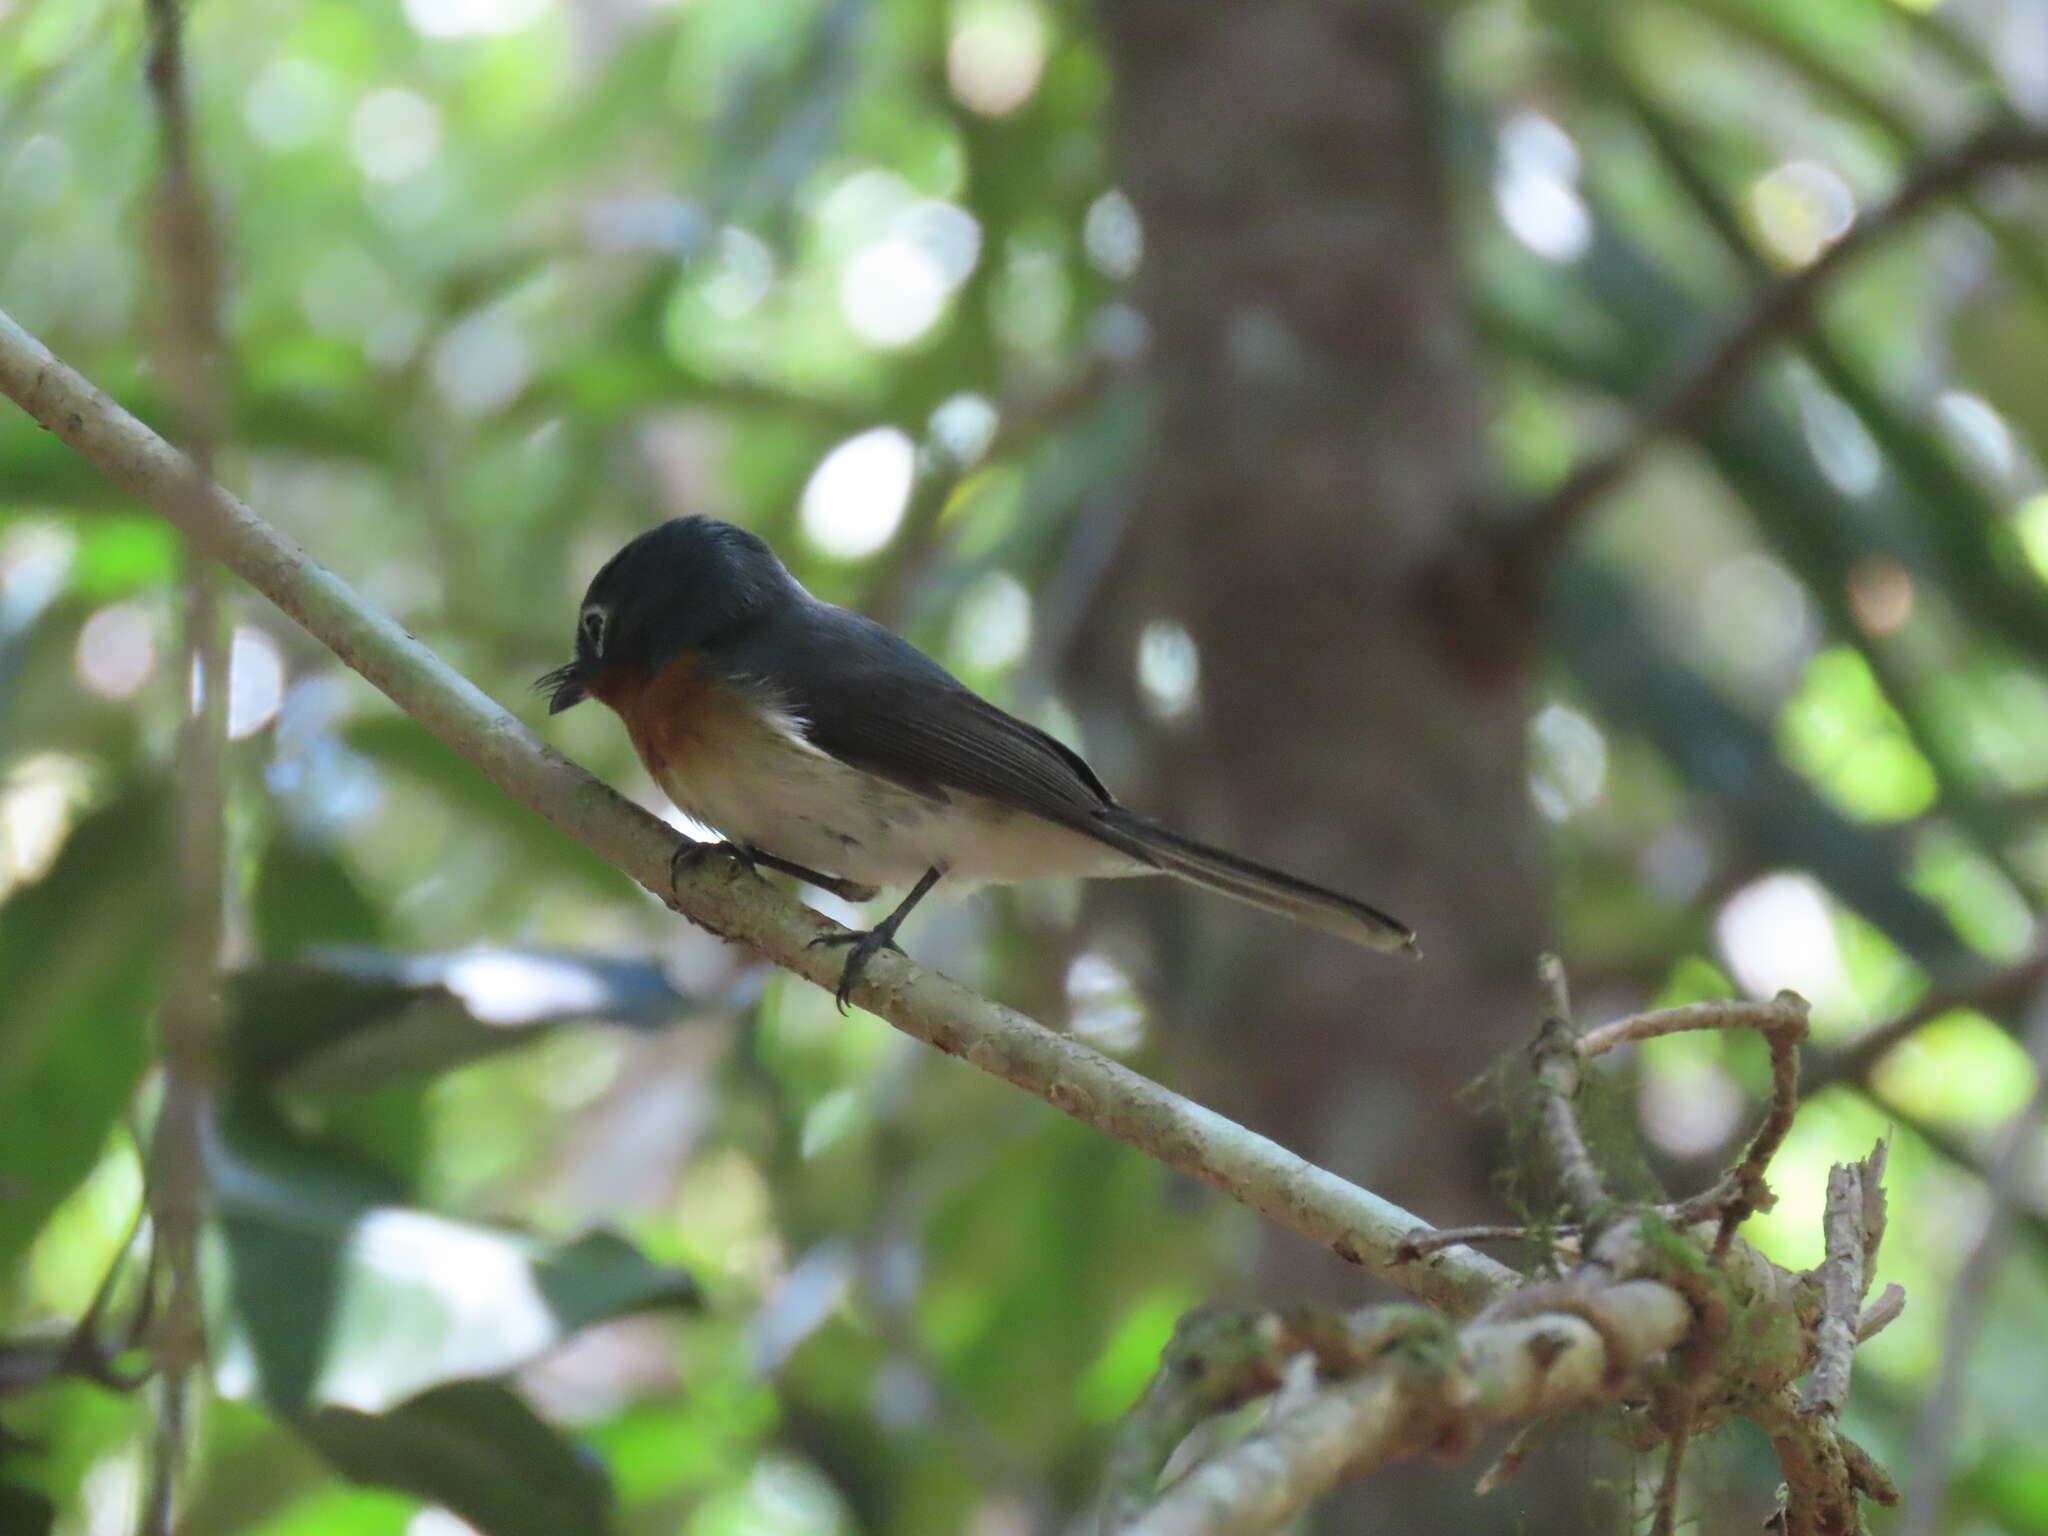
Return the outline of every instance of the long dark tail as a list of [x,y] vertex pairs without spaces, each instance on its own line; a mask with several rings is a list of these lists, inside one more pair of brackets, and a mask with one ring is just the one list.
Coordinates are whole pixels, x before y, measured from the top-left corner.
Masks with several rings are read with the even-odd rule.
[[1421,955],[1413,933],[1405,924],[1369,904],[1180,835],[1116,806],[1097,813],[1107,841],[1183,880],[1369,948]]

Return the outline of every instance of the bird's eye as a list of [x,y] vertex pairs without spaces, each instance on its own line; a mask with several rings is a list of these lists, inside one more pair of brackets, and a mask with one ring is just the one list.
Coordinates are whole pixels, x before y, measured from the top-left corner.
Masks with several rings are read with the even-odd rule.
[[607,617],[604,609],[594,607],[585,609],[581,617],[582,634],[594,656],[602,658],[603,654]]

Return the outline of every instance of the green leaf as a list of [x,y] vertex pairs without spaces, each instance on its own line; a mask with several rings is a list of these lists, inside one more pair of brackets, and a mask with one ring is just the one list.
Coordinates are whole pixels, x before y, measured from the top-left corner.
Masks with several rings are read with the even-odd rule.
[[13,893],[0,912],[0,1107],[0,1263],[22,1251],[51,1212],[91,1169],[139,1079],[149,1054],[147,1022],[169,950],[168,820],[162,795],[155,787],[137,790],[82,819],[42,879]]
[[282,827],[267,843],[258,864],[249,903],[259,952],[268,959],[285,959],[317,944],[376,944],[384,938],[382,918],[368,894],[333,848]]
[[[352,1536],[404,1536],[418,1512],[417,1501],[388,1490],[359,1487],[331,1480],[274,1516],[267,1518],[260,1527],[261,1536],[333,1536],[339,1532]],[[232,1531],[247,1529],[246,1524],[226,1528]]]
[[503,1386],[482,1382],[461,1382],[434,1389],[380,1414],[330,1406],[297,1420],[295,1427],[336,1469],[357,1482],[396,1489],[449,1509],[487,1536],[597,1536],[613,1528],[611,1491],[602,1469],[543,1422],[521,1398]]
[[696,1305],[699,1290],[688,1273],[654,1265],[616,1235],[596,1232],[565,1244],[404,1207],[392,1181],[324,1146],[299,1137],[245,1109],[230,1117],[213,1160],[217,1238],[209,1257],[209,1299],[220,1387],[227,1397],[260,1396],[278,1411],[297,1412],[331,1405],[379,1413],[426,1389],[461,1379],[498,1375],[524,1365],[581,1328],[619,1315],[651,1308]]
[[1198,1299],[1175,1286],[1145,1294],[1124,1313],[1103,1349],[1077,1387],[1077,1405],[1082,1417],[1090,1423],[1110,1424],[1129,1411],[1153,1375],[1181,1317],[1198,1304]]
[[78,592],[96,599],[113,598],[169,582],[177,571],[177,538],[165,520],[150,514],[104,515],[84,524],[74,566],[74,582]]
[[2036,1073],[2025,1049],[2008,1033],[1974,1010],[1958,1009],[1920,1028],[1876,1063],[1872,1078],[1884,1102],[1923,1118],[1961,1127],[1991,1127],[2002,1123],[2024,1105],[2034,1090]]
[[1836,645],[1810,658],[1798,691],[1786,702],[1777,726],[1785,757],[1823,787],[1843,810],[1860,821],[1904,821],[1926,814],[1936,797],[1935,774],[1917,751],[1865,659],[1853,649]]
[[238,973],[230,982],[230,1057],[242,1082],[313,1093],[357,1092],[389,1082],[431,1074],[509,1049],[570,1021],[598,1021],[650,1029],[666,1027],[693,1007],[652,963],[544,951],[484,948],[445,954],[412,954],[368,948],[336,947]]
[[76,1510],[94,1468],[133,1444],[138,1428],[137,1397],[113,1392],[76,1376],[36,1380],[12,1377],[0,1387],[6,1399],[6,1418],[0,1425],[0,1532],[39,1531],[32,1518],[38,1498],[59,1509]]

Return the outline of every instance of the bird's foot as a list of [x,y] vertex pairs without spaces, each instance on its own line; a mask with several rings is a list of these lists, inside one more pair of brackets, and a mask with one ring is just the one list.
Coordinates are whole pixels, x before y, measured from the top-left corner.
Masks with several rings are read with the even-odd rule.
[[819,935],[810,941],[810,947],[846,945],[850,950],[834,995],[841,1013],[847,1012],[850,995],[872,957],[884,949],[901,950],[893,938],[907,916],[940,880],[944,872],[941,866],[933,866],[927,870],[898,906],[878,924],[866,931],[839,930]]
[[810,941],[810,947],[847,946],[848,955],[834,994],[841,1014],[847,1013],[851,993],[872,957],[885,950],[902,951],[888,928],[879,927],[865,931],[842,930],[819,935]]
[[670,860],[671,893],[675,893],[685,877],[699,870],[713,858],[722,857],[730,860],[736,872],[758,875],[755,858],[745,849],[728,841],[706,842],[686,840],[678,845]]

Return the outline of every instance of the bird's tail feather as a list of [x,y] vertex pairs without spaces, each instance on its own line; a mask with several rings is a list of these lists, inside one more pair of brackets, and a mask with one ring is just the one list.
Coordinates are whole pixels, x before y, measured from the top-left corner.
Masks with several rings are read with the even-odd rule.
[[1183,836],[1117,807],[1100,812],[1099,819],[1111,842],[1169,874],[1237,900],[1369,948],[1420,955],[1413,933],[1405,924],[1369,904]]

